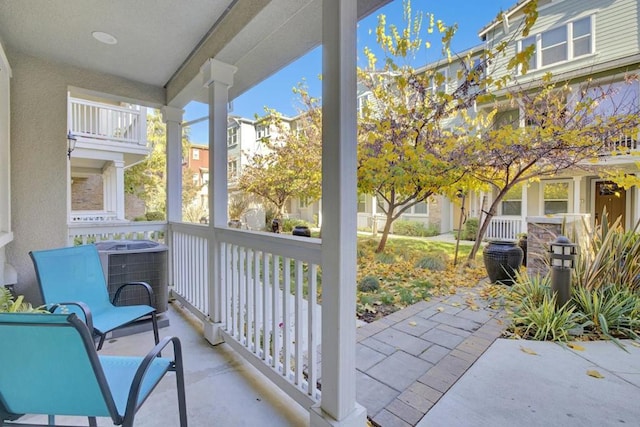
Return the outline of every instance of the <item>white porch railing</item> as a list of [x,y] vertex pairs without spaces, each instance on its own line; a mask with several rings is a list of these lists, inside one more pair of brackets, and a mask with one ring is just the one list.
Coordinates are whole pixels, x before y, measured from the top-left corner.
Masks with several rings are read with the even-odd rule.
[[81,137],[114,141],[142,145],[146,145],[146,109],[141,107],[133,108],[125,108],[113,105],[99,103],[70,97],[69,104],[70,131],[77,137]]
[[105,240],[121,240],[125,239],[132,240],[151,240],[160,242],[164,241],[167,228],[167,222],[120,222],[105,223],[97,222],[71,223],[68,226],[68,245],[73,246],[79,244],[83,244],[92,243]]
[[485,239],[508,240],[518,240],[518,234],[522,233],[526,231],[526,225],[523,224],[523,220],[521,217],[507,216],[496,216],[492,218],[485,235]]
[[[321,313],[317,303],[319,292],[319,267],[321,260],[320,240],[293,236],[286,236],[224,228],[215,228],[215,243],[221,269],[220,307],[222,335],[226,342],[300,404],[308,408],[319,399],[319,362],[318,347],[320,343]],[[208,305],[209,295],[214,289],[208,289],[209,265],[208,235],[212,232],[205,226],[171,223],[171,244],[174,269],[174,293],[189,307],[198,311],[197,316],[204,319],[211,309]]]
[[118,215],[114,212],[100,211],[72,211],[71,214],[70,221],[73,223],[101,222],[116,221]]

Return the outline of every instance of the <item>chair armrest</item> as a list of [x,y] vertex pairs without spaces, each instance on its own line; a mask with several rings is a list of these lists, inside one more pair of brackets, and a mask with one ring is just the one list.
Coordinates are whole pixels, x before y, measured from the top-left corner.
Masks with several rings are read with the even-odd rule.
[[122,285],[117,289],[112,302],[116,306],[119,299],[120,294],[123,289],[128,286],[141,286],[145,288],[148,295],[149,304],[147,305],[152,306],[153,304],[153,299],[154,293],[151,287],[148,283],[144,282],[130,282]]
[[77,306],[82,312],[84,317],[84,321],[92,335],[94,330],[93,325],[92,314],[90,309],[88,305],[82,302],[78,301],[72,302],[64,302],[47,305],[47,310],[52,313],[54,313],[59,309],[64,309],[64,307],[70,305]]
[[180,340],[176,337],[170,336],[164,338],[157,344],[153,348],[144,358],[137,370],[133,380],[131,388],[128,396],[125,417],[126,418],[128,413],[133,413],[136,411],[138,396],[142,382],[152,361],[158,357],[161,352],[169,343],[173,343],[174,359],[171,364],[170,370],[174,371],[178,368],[182,373],[182,353]]

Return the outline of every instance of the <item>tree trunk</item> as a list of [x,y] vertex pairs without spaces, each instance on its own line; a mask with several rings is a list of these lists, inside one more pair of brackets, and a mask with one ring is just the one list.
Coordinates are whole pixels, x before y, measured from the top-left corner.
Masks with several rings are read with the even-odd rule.
[[496,208],[496,202],[494,201],[491,206],[488,212],[485,211],[486,215],[479,228],[477,237],[473,247],[468,257],[468,263],[474,260],[477,254],[481,244],[482,240],[485,235],[491,220],[495,216]]
[[394,220],[393,217],[393,213],[394,209],[389,208],[386,215],[386,220],[384,228],[381,239],[375,253],[380,253],[384,250],[390,230],[392,224]]

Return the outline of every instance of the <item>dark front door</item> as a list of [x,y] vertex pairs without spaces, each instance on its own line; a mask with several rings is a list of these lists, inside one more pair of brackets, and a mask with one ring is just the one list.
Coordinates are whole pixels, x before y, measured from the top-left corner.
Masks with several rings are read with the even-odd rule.
[[618,187],[615,183],[608,181],[596,182],[595,195],[595,207],[594,205],[596,223],[600,223],[603,211],[606,208],[608,219],[610,226],[619,217],[621,217],[621,224],[624,228],[625,222],[626,200],[626,191],[622,188]]

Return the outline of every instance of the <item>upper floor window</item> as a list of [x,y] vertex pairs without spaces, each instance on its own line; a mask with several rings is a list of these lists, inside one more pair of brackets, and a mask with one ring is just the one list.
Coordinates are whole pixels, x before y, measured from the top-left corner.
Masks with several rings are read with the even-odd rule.
[[518,42],[518,51],[522,51],[530,46],[534,45],[534,52],[529,60],[529,69],[533,70],[546,67],[554,64],[574,59],[594,52],[593,21],[593,17],[589,16],[575,21],[570,22],[562,26],[553,28],[526,38]]
[[195,160],[199,160],[200,158],[200,151],[201,150],[193,148],[195,149],[192,149],[192,159]]
[[237,144],[238,140],[238,128],[236,127],[231,127],[233,128],[228,128],[227,142],[228,146],[232,146]]
[[270,131],[268,123],[267,125],[258,125],[256,128],[256,135],[257,139],[259,139],[270,136]]
[[569,182],[547,182],[543,184],[544,210],[544,214],[546,215],[562,213],[569,213]]

